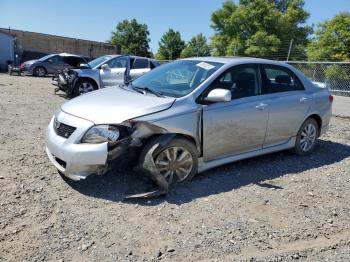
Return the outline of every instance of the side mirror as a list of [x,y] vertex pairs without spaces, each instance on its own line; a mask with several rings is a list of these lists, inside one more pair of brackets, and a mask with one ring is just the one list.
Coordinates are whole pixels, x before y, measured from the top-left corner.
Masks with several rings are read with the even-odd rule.
[[205,99],[205,101],[210,102],[227,102],[231,101],[232,98],[231,91],[230,91],[226,89],[216,88],[218,89],[214,89],[211,91],[209,93]]
[[101,64],[101,69],[104,70],[108,70],[109,68],[108,64],[103,64],[102,66]]
[[51,59],[47,60],[49,63],[53,63],[53,61],[54,60]]

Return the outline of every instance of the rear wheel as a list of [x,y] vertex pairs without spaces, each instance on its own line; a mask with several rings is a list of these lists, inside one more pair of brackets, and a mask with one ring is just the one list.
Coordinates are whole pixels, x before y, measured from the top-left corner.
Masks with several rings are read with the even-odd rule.
[[43,67],[40,66],[36,67],[33,71],[33,75],[36,76],[40,77],[44,77],[47,73],[46,69]]
[[74,90],[74,95],[77,96],[93,91],[97,89],[97,87],[95,83],[91,80],[87,79],[80,79],[76,84]]
[[316,145],[318,136],[319,136],[319,129],[318,124],[316,120],[312,118],[308,118],[303,124],[300,129],[297,135],[294,150],[295,153],[299,155],[306,155],[312,152],[314,149]]

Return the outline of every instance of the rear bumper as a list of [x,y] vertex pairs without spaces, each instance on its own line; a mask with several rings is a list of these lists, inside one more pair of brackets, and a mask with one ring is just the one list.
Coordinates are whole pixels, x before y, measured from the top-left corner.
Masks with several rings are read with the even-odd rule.
[[77,128],[68,139],[57,135],[53,127],[54,117],[51,121],[46,132],[46,152],[50,160],[59,171],[66,176],[74,180],[78,180],[86,178],[90,174],[102,171],[107,167],[108,150],[107,143],[93,144],[86,144],[80,143],[81,138],[84,134],[93,124],[92,122],[66,114],[61,111],[56,117],[59,122],[72,126],[76,126]]

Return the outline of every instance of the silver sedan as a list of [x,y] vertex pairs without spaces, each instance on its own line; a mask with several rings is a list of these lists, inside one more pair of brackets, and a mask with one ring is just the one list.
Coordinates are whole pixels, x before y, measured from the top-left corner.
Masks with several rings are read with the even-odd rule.
[[93,173],[103,174],[111,166],[122,162],[126,159],[137,159],[136,165],[141,166],[161,185],[165,187],[173,183],[191,179],[195,174],[214,167],[242,159],[292,148],[297,155],[309,154],[314,150],[317,140],[328,128],[331,115],[331,107],[333,98],[327,90],[317,87],[301,73],[291,66],[280,62],[251,58],[227,58],[205,57],[180,60],[163,65],[128,84],[108,88],[92,92],[71,100],[60,107],[52,118],[47,130],[47,144],[46,151],[51,161],[61,173],[74,180],[82,179]]

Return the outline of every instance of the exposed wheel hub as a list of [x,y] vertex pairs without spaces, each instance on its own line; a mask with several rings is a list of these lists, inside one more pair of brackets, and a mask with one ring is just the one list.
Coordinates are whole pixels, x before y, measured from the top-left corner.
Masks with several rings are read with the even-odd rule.
[[166,180],[170,184],[177,181],[178,182],[184,181],[188,176],[190,174],[193,167],[193,159],[191,153],[183,147],[171,147],[167,148],[158,154],[158,155],[155,159],[155,164],[159,172]]

